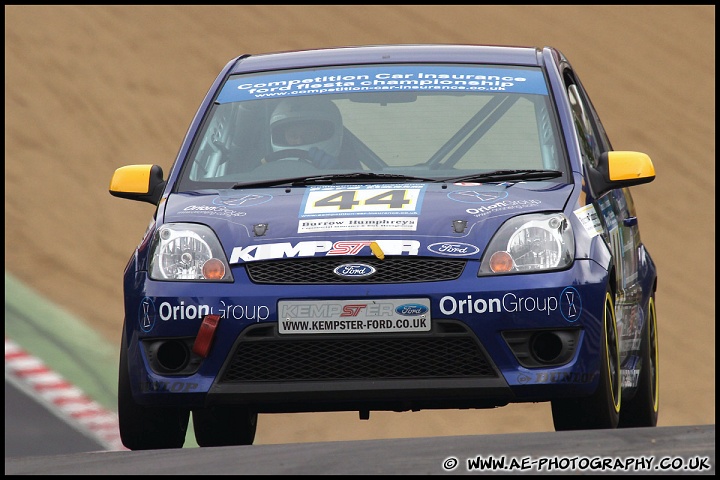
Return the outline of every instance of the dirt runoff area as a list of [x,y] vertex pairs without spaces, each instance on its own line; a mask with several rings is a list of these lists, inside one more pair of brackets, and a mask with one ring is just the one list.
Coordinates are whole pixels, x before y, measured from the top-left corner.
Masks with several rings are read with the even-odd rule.
[[[551,46],[561,49],[574,65],[591,96],[616,149],[644,151],[656,165],[657,181],[633,189],[644,241],[660,269],[657,302],[659,321],[661,396],[660,426],[715,424],[715,6],[420,6],[408,5],[260,6],[5,6],[5,268],[29,286],[87,322],[118,347],[123,316],[122,273],[153,212],[151,205],[117,199],[107,192],[113,170],[125,164],[156,163],[168,172],[194,113],[218,72],[231,59],[239,54],[333,46],[394,43],[458,43]],[[261,415],[256,444],[543,431],[553,431],[549,403],[513,405],[491,410],[438,411],[373,413],[367,422],[354,413]]]

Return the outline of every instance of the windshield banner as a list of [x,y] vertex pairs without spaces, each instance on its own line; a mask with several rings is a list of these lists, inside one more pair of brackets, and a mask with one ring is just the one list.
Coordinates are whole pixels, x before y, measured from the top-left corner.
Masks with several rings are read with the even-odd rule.
[[419,92],[493,92],[547,95],[547,86],[541,70],[536,68],[507,68],[448,65],[444,66],[414,65],[387,65],[303,70],[297,70],[281,73],[245,75],[229,79],[218,96],[217,103],[223,103],[289,96],[347,93],[408,91]]

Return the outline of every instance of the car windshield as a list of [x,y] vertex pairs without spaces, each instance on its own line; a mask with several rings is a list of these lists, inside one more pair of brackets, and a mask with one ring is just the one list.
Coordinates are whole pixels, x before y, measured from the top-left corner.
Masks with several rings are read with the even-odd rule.
[[[412,180],[423,181],[474,181],[475,176],[493,182],[492,172],[499,171],[498,181],[514,180],[517,169],[517,180],[542,180],[563,181],[567,166],[545,77],[539,68],[480,65],[435,65],[403,64],[285,70],[231,76],[222,87],[194,142],[181,174],[178,191],[282,184],[285,179],[295,182],[303,178],[320,177],[330,183],[335,176],[342,181]],[[380,175],[347,175],[367,172]]]

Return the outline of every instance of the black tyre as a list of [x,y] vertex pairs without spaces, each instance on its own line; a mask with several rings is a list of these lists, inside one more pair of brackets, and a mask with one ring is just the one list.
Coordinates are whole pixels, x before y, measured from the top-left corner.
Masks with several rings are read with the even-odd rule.
[[201,447],[244,445],[251,445],[255,438],[258,415],[245,407],[233,406],[214,406],[201,409],[194,409],[192,414],[194,431],[197,443]]
[[588,429],[612,429],[618,426],[620,414],[621,396],[621,377],[619,351],[619,342],[615,314],[613,293],[609,287],[606,292],[602,334],[600,347],[601,353],[600,378],[597,390],[593,395],[587,397],[558,399],[551,401],[554,426],[557,431]]
[[621,410],[619,427],[623,428],[634,427],[653,427],[657,425],[659,409],[659,355],[656,312],[654,298],[654,294],[650,299],[648,305],[647,321],[645,322],[641,348],[641,363],[637,390],[633,397],[624,401]]
[[139,450],[180,448],[184,445],[189,421],[189,410],[177,407],[148,407],[137,404],[132,397],[127,357],[127,348],[124,332],[120,353],[118,393],[118,414],[120,435],[123,445],[131,450]]

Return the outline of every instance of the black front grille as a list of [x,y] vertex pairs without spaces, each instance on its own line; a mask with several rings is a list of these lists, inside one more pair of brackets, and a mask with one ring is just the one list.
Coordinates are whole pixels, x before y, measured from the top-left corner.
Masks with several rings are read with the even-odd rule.
[[[466,260],[425,257],[387,257],[383,260],[373,257],[324,257],[322,258],[293,259],[251,262],[244,265],[252,282],[263,284],[321,284],[344,283],[406,283],[455,280],[461,275],[466,264]],[[333,272],[336,267],[348,263],[364,263],[377,269],[373,275],[361,278],[346,278],[338,276]]]
[[221,377],[221,383],[280,381],[397,379],[448,378],[468,377],[491,378],[498,376],[476,338],[467,328],[456,322],[444,322],[435,325],[431,333],[342,335],[334,335],[321,338],[305,336],[278,336],[275,325],[252,327],[245,331],[236,344],[231,358]]

